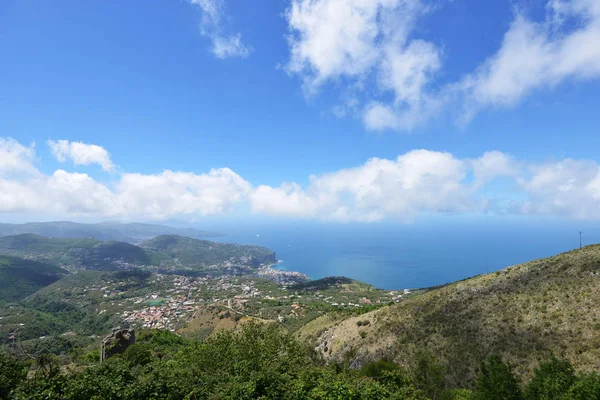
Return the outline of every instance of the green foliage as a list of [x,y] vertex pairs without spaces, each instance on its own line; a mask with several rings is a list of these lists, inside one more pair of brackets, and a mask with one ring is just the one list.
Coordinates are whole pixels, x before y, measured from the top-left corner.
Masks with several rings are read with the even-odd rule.
[[[0,399],[30,399],[93,400],[116,399],[128,400],[147,399],[179,400],[190,399],[212,399],[371,400],[427,400],[520,399],[518,389],[509,367],[496,355],[482,362],[476,393],[466,389],[445,389],[443,369],[431,354],[420,352],[416,363],[409,372],[386,360],[369,363],[358,371],[339,364],[324,365],[315,359],[307,348],[275,325],[246,324],[238,331],[225,331],[200,343],[186,340],[170,332],[144,330],[139,333],[137,343],[129,347],[124,354],[115,356],[101,364],[95,363],[61,372],[56,358],[50,355],[42,355],[30,371],[30,378],[25,379],[28,364],[0,352]],[[574,376],[571,366],[554,358],[538,367],[529,387],[538,386],[534,399],[597,400],[600,393],[600,377],[595,373]],[[564,382],[559,392],[555,390],[554,380]],[[564,376],[572,376],[569,384]]]
[[473,394],[471,390],[467,389],[454,389],[450,390],[446,390],[444,398],[446,400],[472,400],[473,398]]
[[600,400],[600,375],[594,371],[590,373],[579,376],[574,384],[569,389],[562,399],[565,400]]
[[553,400],[563,398],[576,380],[575,372],[573,367],[568,360],[559,359],[553,356],[549,361],[543,362],[536,368],[533,377],[527,386],[525,392],[525,400]]
[[6,256],[0,255],[0,300],[9,301],[15,301],[23,299],[42,288],[55,282],[68,273],[68,272],[58,267],[44,263],[10,256]]
[[1,351],[0,352],[0,399],[5,399],[9,398],[9,394],[20,385],[27,375],[28,365],[25,363]]
[[503,362],[500,356],[496,355],[492,355],[482,362],[480,368],[480,372],[476,384],[476,389],[473,398],[475,400],[521,400],[523,397],[517,380],[508,365]]
[[0,253],[13,255],[47,261],[57,265],[71,265],[87,269],[110,270],[117,269],[117,264],[123,262],[139,265],[149,265],[159,256],[139,247],[128,243],[120,242],[103,242],[96,239],[50,238],[31,234],[23,234],[14,236],[0,237]]
[[361,373],[366,376],[372,378],[381,378],[384,374],[392,372],[399,371],[398,366],[391,361],[384,359],[382,359],[377,361],[368,363],[361,368]]
[[443,366],[437,362],[436,358],[430,353],[426,351],[418,351],[414,364],[411,371],[416,387],[423,391],[428,397],[435,400],[441,398],[445,388],[445,381],[444,374],[445,370]]

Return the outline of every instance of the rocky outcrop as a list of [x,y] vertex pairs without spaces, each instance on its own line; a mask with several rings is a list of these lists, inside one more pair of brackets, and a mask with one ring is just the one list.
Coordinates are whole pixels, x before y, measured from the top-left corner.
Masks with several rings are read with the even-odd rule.
[[110,335],[109,335],[102,341],[101,356],[101,362],[111,357],[116,354],[120,354],[124,353],[127,348],[135,343],[135,331],[132,329],[127,329],[115,328]]

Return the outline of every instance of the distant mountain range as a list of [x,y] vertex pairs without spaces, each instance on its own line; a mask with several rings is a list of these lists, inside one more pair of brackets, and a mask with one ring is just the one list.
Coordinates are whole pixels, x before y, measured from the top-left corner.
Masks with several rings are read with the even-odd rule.
[[29,233],[46,237],[61,238],[93,238],[105,241],[117,241],[137,244],[160,235],[179,235],[194,238],[202,238],[222,236],[222,234],[190,228],[178,228],[156,224],[105,222],[93,224],[88,224],[63,221],[57,221],[55,222],[36,222],[21,224],[6,224],[0,223],[0,236],[8,236]]

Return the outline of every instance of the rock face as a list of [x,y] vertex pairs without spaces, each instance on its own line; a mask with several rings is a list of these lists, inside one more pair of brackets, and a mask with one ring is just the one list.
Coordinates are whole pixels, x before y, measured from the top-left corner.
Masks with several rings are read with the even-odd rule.
[[126,349],[130,346],[135,343],[135,333],[133,329],[125,329],[115,328],[112,333],[108,336],[102,341],[101,356],[101,361],[105,360],[116,354],[120,354],[124,353]]

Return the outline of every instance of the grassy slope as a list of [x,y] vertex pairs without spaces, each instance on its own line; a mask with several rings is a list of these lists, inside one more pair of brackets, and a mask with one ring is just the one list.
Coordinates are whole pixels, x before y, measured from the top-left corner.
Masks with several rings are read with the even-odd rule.
[[10,256],[4,256],[0,255],[0,300],[9,301],[18,301],[37,291],[43,287],[54,283],[67,273],[67,271],[52,265]]
[[[323,317],[306,326],[298,335],[305,338],[315,338],[320,351],[328,358],[366,360],[387,357],[406,365],[414,359],[417,349],[426,348],[446,365],[449,384],[459,386],[472,385],[479,360],[493,352],[499,353],[514,366],[517,373],[524,377],[529,377],[539,358],[547,358],[551,353],[569,358],[577,369],[590,370],[600,365],[600,244],[556,256],[511,267],[501,271],[450,284],[391,306],[361,316],[340,321]],[[356,321],[370,320],[371,325],[358,327]]]

